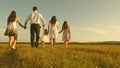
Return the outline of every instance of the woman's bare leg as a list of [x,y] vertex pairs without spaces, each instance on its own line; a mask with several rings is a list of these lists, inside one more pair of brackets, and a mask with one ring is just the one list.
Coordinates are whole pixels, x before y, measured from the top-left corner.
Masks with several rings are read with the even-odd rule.
[[50,38],[50,42],[52,47],[53,47],[53,38]]
[[16,43],[17,39],[17,36],[14,36],[14,40],[13,47],[15,48]]
[[9,36],[9,46],[12,47],[12,36]]
[[53,38],[53,47],[55,47],[55,38]]

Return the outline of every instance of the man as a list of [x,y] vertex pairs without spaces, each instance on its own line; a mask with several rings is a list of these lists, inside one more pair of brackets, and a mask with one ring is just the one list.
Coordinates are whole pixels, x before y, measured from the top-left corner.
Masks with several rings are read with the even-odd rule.
[[[40,26],[42,22],[43,29],[45,25],[45,19],[43,17],[38,11],[37,7],[33,7],[33,12],[29,14],[30,15],[26,18],[25,22],[25,26],[24,24],[25,28],[29,20],[31,25],[30,26],[30,30],[31,42],[31,46],[34,47],[38,47],[39,43],[40,34],[40,30],[41,26]],[[36,38],[36,42],[35,40]],[[36,36],[35,37],[35,35],[36,35]]]

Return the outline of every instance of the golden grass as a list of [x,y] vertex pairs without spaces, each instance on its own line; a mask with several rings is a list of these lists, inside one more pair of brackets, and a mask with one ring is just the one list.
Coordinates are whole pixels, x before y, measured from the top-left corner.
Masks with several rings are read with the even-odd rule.
[[62,44],[56,44],[56,46],[55,48],[51,48],[50,44],[47,44],[45,48],[43,48],[40,46],[37,48],[31,48],[30,44],[17,44],[16,47],[16,51],[13,51],[13,50],[9,48],[8,44],[0,44],[0,68],[120,68],[120,46],[118,45],[82,45],[70,44],[69,48],[65,49],[65,46]]

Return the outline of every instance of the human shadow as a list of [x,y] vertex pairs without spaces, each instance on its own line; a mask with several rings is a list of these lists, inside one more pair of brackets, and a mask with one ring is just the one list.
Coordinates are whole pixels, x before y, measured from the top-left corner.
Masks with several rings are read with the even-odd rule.
[[5,52],[0,58],[0,68],[14,68],[15,65],[17,65],[16,62],[18,60],[18,56],[17,51],[11,50],[9,50]]

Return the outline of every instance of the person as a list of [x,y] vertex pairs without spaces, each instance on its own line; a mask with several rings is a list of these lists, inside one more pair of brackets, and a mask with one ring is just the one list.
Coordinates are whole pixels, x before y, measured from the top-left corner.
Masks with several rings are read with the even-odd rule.
[[[30,15],[26,18],[24,26],[26,27],[26,26],[29,20],[31,24],[30,28],[31,42],[31,47],[38,47],[39,43],[40,35],[40,31],[41,25],[40,27],[41,23],[44,28],[45,24],[45,19],[43,17],[38,11],[37,7],[33,7],[33,12],[29,14]],[[36,37],[36,41],[35,39]],[[35,35],[36,35],[36,36],[35,37]]]
[[55,45],[55,41],[57,37],[58,33],[59,26],[57,20],[56,16],[53,16],[49,22],[48,25],[49,34],[50,38],[50,42],[53,48]]
[[63,39],[66,49],[68,46],[68,42],[69,42],[71,37],[71,33],[70,28],[67,22],[68,21],[64,21],[64,23],[63,23],[61,31],[59,31],[59,33],[63,32],[62,41]]
[[43,34],[40,39],[40,40],[42,44],[42,47],[45,47],[45,44],[48,40],[48,36],[47,38],[48,32],[48,30],[46,29],[43,30]]
[[[18,35],[16,23],[18,23],[21,27],[25,28],[20,22],[20,21],[16,14],[16,11],[11,11],[11,12],[7,20],[7,28],[6,32],[9,32],[4,34],[9,37],[9,46],[13,49],[15,50],[15,47]],[[14,42],[13,40],[12,42],[12,38],[14,38]],[[13,44],[11,43],[13,42]]]

